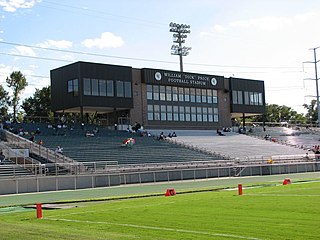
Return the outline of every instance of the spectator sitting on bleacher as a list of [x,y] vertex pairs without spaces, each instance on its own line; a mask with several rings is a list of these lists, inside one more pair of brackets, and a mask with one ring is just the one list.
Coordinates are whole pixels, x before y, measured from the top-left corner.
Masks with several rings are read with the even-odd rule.
[[35,132],[35,134],[40,134],[41,132],[39,128],[37,128]]
[[99,131],[99,130],[96,126],[93,130],[93,133],[96,135]]
[[218,127],[217,132],[217,134],[220,136],[225,136]]
[[33,134],[29,139],[30,141],[34,142],[35,140],[35,136]]
[[63,148],[62,148],[59,146],[57,146],[56,150],[55,148],[55,153],[59,153],[62,154],[63,152]]
[[159,136],[158,140],[165,140],[166,137],[162,131],[161,134]]
[[88,131],[87,131],[85,135],[87,137],[94,137],[95,135],[95,134]]
[[5,159],[5,154],[4,156],[2,149],[0,152],[0,164],[2,164]]

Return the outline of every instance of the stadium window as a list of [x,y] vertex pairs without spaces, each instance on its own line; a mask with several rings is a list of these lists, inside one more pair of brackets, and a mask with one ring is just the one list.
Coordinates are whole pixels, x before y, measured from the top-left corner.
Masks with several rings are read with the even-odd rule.
[[263,104],[263,97],[262,93],[259,93],[258,95],[259,101],[259,105],[262,106]]
[[173,106],[173,120],[175,121],[179,121],[179,117],[178,106]]
[[190,88],[190,100],[191,102],[195,102],[195,89],[194,88]]
[[147,85],[147,98],[148,100],[152,100],[153,98],[152,85]]
[[78,96],[79,92],[79,83],[78,79],[74,79],[73,82],[73,86],[74,96]]
[[207,102],[207,90],[206,89],[202,89],[201,93],[202,91],[202,102],[205,103]]
[[154,105],[154,120],[160,120],[160,109],[159,105]]
[[259,103],[259,99],[258,94],[256,91],[254,94],[255,104],[253,105],[258,105]]
[[91,95],[94,96],[99,96],[99,88],[98,79],[91,79]]
[[149,105],[147,106],[148,112],[148,120],[153,120],[154,119],[153,114],[153,105]]
[[166,101],[172,101],[172,87],[170,86],[166,86]]
[[126,82],[128,81],[124,82],[124,93],[125,93],[124,97],[129,98],[133,97],[132,96],[132,91],[131,82]]
[[119,97],[124,97],[124,82],[122,81],[116,81],[116,94],[117,92],[116,96]]
[[166,99],[166,90],[165,86],[160,86],[160,99],[161,101],[165,101]]
[[107,95],[106,90],[106,80],[99,80],[99,96],[105,96]]
[[166,105],[161,105],[161,120],[164,121],[166,120],[167,113],[166,110]]
[[238,102],[238,96],[237,91],[232,91],[232,102],[233,104],[237,104]]
[[180,106],[179,109],[179,117],[180,121],[185,121],[184,108],[184,106]]
[[197,103],[201,103],[201,89],[196,89],[196,101]]
[[213,122],[213,109],[212,108],[208,108],[208,120],[209,122]]
[[198,122],[202,122],[202,111],[201,107],[197,107],[197,120]]
[[242,91],[238,91],[238,104],[243,104],[243,100]]
[[212,95],[213,95],[212,99],[213,103],[218,103],[217,92],[217,90],[212,90]]
[[249,105],[254,105],[254,93],[253,92],[249,92]]
[[159,86],[157,85],[153,85],[153,100],[159,100]]
[[68,93],[73,93],[74,96],[77,96],[78,94],[78,79],[74,79],[72,80],[68,80]]
[[172,106],[167,106],[167,119],[168,121],[172,121]]
[[249,99],[249,92],[245,91],[244,94],[244,103],[245,105],[249,105],[250,104]]
[[68,94],[69,93],[73,92],[73,80],[68,80],[68,81],[67,85],[68,83],[67,89]]
[[202,110],[202,116],[203,122],[207,122],[208,120],[207,108],[205,107],[203,107]]
[[89,96],[87,95],[91,95],[91,82],[89,78],[84,78],[83,81],[84,88],[83,92],[84,90],[83,94]]
[[179,97],[179,101],[183,102],[184,100],[184,89],[181,87],[178,88]]
[[211,104],[213,99],[212,98],[212,91],[213,90],[209,89],[207,91],[207,102]]
[[219,121],[218,112],[218,108],[214,108],[213,110],[214,116],[213,114],[214,118],[214,122],[218,122]]
[[191,121],[192,121],[196,122],[197,121],[196,114],[196,107],[191,107]]
[[172,100],[174,101],[178,101],[178,91],[177,87],[172,87]]
[[114,95],[114,84],[112,80],[107,80],[107,96],[109,97],[113,97]]
[[191,111],[190,113],[190,108],[191,107],[187,106],[185,108],[185,119],[186,121],[190,121],[191,119],[191,114],[190,116]]
[[189,92],[190,89],[189,88],[185,88],[184,91],[185,91],[184,100],[187,102],[191,101],[190,100],[190,95],[189,94],[190,90]]

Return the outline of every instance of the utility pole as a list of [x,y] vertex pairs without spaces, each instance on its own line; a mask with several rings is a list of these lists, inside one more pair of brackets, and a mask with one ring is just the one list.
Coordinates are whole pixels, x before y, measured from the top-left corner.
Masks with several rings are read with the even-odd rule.
[[190,50],[191,50],[191,47],[182,47],[182,43],[185,43],[185,38],[187,38],[187,34],[188,34],[192,31],[188,30],[190,29],[190,25],[183,24],[179,24],[171,22],[169,25],[170,29],[170,32],[173,32],[173,41],[174,43],[178,43],[178,45],[174,44],[171,48],[171,54],[174,55],[179,55],[180,65],[180,72],[183,72],[183,61],[182,57],[188,55]]
[[317,109],[318,123],[318,127],[320,127],[320,113],[319,94],[318,81],[317,64],[319,61],[318,59],[317,61],[317,56],[316,51],[319,47],[315,47],[317,48],[311,48],[308,50],[313,50],[314,56],[314,61],[312,62],[304,62],[307,63],[313,63],[315,68],[315,79],[311,79],[316,81],[316,101]]

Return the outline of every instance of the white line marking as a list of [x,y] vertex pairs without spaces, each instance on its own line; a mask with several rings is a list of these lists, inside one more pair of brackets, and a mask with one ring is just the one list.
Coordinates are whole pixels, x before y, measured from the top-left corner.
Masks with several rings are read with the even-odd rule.
[[103,224],[119,226],[126,227],[138,228],[156,230],[169,231],[174,232],[178,232],[194,234],[198,234],[210,236],[216,236],[232,238],[238,239],[257,240],[262,240],[258,238],[256,238],[243,236],[230,234],[217,233],[213,233],[201,231],[197,231],[181,229],[168,228],[164,227],[147,226],[141,225],[122,223],[103,222],[85,221],[81,220],[61,219],[47,218],[43,218],[43,220],[56,221],[60,221],[71,222],[80,223],[99,224]]

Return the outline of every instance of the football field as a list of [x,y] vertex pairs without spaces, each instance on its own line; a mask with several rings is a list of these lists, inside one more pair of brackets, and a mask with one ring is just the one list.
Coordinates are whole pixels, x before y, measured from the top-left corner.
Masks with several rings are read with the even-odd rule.
[[284,186],[280,183],[244,188],[242,197],[238,195],[238,189],[233,189],[187,193],[178,193],[174,196],[159,196],[95,202],[83,202],[64,204],[62,209],[43,210],[43,219],[37,219],[35,209],[16,207],[0,209],[1,223],[0,233],[1,239],[182,239],[291,239],[320,239],[320,181],[303,181]]

